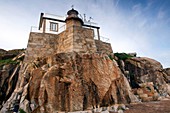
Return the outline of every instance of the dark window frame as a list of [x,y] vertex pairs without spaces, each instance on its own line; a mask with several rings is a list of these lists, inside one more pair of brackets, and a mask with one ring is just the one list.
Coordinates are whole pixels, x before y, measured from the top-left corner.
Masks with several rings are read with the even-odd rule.
[[58,32],[58,23],[52,22],[50,22],[50,31],[53,31]]

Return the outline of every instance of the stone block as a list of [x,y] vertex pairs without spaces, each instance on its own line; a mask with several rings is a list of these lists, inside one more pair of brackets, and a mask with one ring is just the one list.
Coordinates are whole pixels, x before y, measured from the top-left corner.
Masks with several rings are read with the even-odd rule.
[[145,98],[149,96],[146,94],[140,94],[139,97],[141,98]]
[[93,39],[88,37],[87,39],[86,37],[86,41],[93,42],[95,40]]
[[137,88],[137,93],[138,95],[143,94],[143,90],[139,88],[138,90]]
[[142,97],[141,100],[142,98],[142,102],[148,102],[153,100],[153,98],[151,97]]
[[153,100],[156,100],[154,101],[158,100],[159,96],[159,94],[158,93],[154,93],[153,98]]

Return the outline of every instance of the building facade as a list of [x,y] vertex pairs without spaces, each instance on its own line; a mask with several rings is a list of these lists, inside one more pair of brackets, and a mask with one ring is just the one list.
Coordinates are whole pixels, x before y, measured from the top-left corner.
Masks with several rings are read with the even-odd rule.
[[[34,60],[40,57],[44,57],[49,56],[55,53],[70,52],[75,52],[92,53],[97,52],[112,53],[111,43],[107,43],[100,40],[100,38],[99,31],[100,27],[91,25],[84,24],[83,20],[82,19],[78,17],[79,12],[73,9],[72,9],[67,12],[67,18],[64,20],[46,17],[45,17],[43,13],[41,13],[39,27],[40,32],[30,32],[25,58],[26,63],[28,61]],[[97,35],[97,40],[94,39],[95,35],[94,33],[96,29]],[[64,27],[62,31],[61,28]],[[49,28],[47,26],[48,24]]]

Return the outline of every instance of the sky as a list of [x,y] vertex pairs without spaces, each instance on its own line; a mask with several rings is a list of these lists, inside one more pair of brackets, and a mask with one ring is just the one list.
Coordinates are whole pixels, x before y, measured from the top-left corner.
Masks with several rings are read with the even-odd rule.
[[158,61],[162,64],[164,68],[170,67],[170,4],[170,0],[0,0],[0,48],[8,50],[13,49],[26,48],[30,32],[31,26],[38,26],[39,22],[39,17],[41,12],[65,16],[68,10],[70,10],[72,5],[74,5],[74,9],[78,10],[81,15],[86,14],[86,18],[92,17],[93,19],[92,21],[96,23],[100,26],[100,35],[109,38],[114,52],[125,52],[127,53],[136,52],[138,56],[143,57],[147,57],[152,58]]

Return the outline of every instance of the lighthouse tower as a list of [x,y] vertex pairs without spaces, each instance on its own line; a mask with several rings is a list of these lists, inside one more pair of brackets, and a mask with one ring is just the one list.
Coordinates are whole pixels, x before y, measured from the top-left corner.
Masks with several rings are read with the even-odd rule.
[[[76,10],[72,8],[72,9],[67,12],[67,17],[65,21],[66,23],[65,37],[62,45],[60,46],[65,46],[64,49],[65,52],[73,52],[71,51],[80,52],[96,52],[96,47],[94,39],[94,30],[89,28],[86,28],[83,26],[84,24],[81,18],[78,17],[78,11],[76,11]],[[63,51],[62,49],[61,51]]]
[[66,21],[67,28],[68,27],[73,26],[77,26],[81,27],[83,24],[83,23],[82,19],[78,17],[78,13],[79,15],[78,11],[77,11],[72,8],[72,9],[67,12],[67,16],[68,15],[65,21]]

